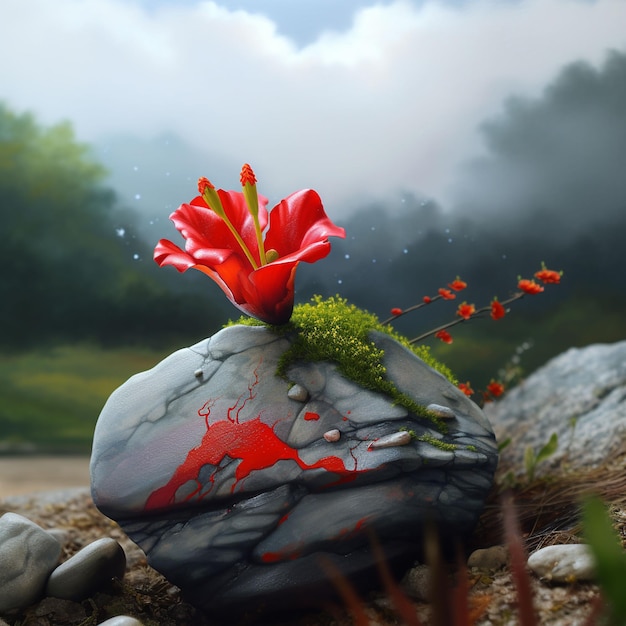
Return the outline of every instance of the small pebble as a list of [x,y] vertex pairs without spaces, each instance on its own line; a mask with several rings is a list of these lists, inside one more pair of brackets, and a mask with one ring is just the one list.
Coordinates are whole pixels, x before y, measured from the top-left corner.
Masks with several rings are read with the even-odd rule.
[[108,585],[114,577],[120,579],[125,575],[126,559],[123,549],[113,538],[102,538],[86,546],[54,570],[50,576],[46,588],[46,595],[71,600],[79,601]]
[[454,418],[455,414],[453,410],[449,407],[433,403],[426,406],[427,410],[433,413],[437,416],[441,418],[448,419]]
[[482,570],[493,571],[500,569],[508,563],[509,555],[507,548],[501,545],[496,545],[488,548],[475,550],[470,555],[467,562],[468,568],[477,568]]
[[593,558],[589,547],[584,544],[565,544],[544,547],[531,554],[528,560],[528,567],[539,577],[545,580],[555,582],[564,582],[587,581],[595,579],[595,570]]
[[61,545],[54,537],[29,519],[14,513],[5,513],[0,519],[0,612],[4,612],[17,608],[22,608],[37,601],[43,594],[46,580],[57,564],[61,551]]
[[301,385],[296,383],[289,388],[287,394],[290,399],[295,400],[301,402],[305,402],[309,399],[309,395],[308,390]]
[[101,622],[99,626],[143,626],[143,622],[140,621],[135,618],[128,616],[121,615],[109,619],[104,622]]
[[335,442],[339,441],[341,434],[339,430],[337,429],[332,429],[324,433],[323,438],[328,442]]
[[407,572],[402,581],[401,585],[405,592],[413,599],[419,601],[428,601],[430,596],[430,589],[431,579],[430,568],[424,564],[418,564]]
[[382,437],[370,443],[368,449],[380,449],[407,445],[411,442],[412,438],[411,434],[407,431],[399,431]]

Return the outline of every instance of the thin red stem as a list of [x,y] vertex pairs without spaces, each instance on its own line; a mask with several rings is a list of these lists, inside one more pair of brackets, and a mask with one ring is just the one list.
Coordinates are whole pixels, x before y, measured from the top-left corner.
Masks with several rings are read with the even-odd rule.
[[[441,331],[469,320],[480,316],[491,311],[491,305],[484,307],[477,310],[468,317],[467,318],[461,317],[433,329],[410,340],[409,343],[412,344],[422,340]],[[521,299],[526,294],[523,292],[518,292],[500,304],[505,306],[516,300]]]

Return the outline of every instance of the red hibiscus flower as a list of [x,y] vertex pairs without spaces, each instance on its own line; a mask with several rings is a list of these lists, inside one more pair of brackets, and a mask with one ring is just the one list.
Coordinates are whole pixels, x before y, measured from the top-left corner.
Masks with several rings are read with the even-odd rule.
[[439,339],[443,342],[449,344],[453,343],[453,337],[445,330],[439,330],[435,335],[435,337]]
[[498,320],[504,317],[506,313],[506,310],[502,304],[495,298],[491,303],[491,310],[490,315],[493,320]]
[[[192,267],[205,273],[217,283],[231,302],[246,314],[271,324],[282,324],[288,321],[293,310],[295,273],[300,260],[311,263],[326,257],[330,250],[329,236],[345,237],[345,230],[333,224],[324,211],[320,196],[314,190],[303,190],[293,193],[274,207],[268,220],[267,199],[257,195],[254,175],[249,165],[244,165],[241,178],[243,192],[216,190],[206,178],[199,179],[200,195],[187,204],[183,204],[169,217],[185,240],[185,250],[167,240],[161,239],[154,250],[154,259],[160,266],[172,265],[181,273]],[[262,237],[269,220],[269,230]]]
[[543,292],[544,288],[533,280],[529,279],[521,279],[518,283],[518,289],[525,293],[530,295],[534,295]]

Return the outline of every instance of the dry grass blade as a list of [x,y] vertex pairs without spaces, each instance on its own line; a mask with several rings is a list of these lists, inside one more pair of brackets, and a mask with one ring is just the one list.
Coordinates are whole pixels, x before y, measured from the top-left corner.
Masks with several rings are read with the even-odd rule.
[[505,538],[509,550],[511,571],[517,592],[518,600],[518,613],[520,626],[537,626],[536,614],[533,604],[533,597],[529,575],[526,570],[527,555],[522,540],[512,498],[507,496],[503,498],[502,507]]
[[372,534],[370,539],[372,550],[377,562],[380,577],[384,587],[398,615],[403,621],[406,626],[421,626],[421,622],[417,616],[415,606],[394,580],[389,569],[384,553],[379,543]]
[[364,605],[353,586],[337,567],[328,558],[320,558],[320,564],[326,573],[329,579],[335,587],[341,598],[345,606],[351,615],[354,622],[354,626],[369,626],[370,621],[364,609]]

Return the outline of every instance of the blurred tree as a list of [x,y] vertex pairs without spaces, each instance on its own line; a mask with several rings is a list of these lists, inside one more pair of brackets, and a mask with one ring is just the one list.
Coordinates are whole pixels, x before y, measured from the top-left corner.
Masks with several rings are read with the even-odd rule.
[[225,317],[223,308],[211,306],[204,298],[173,292],[167,285],[168,275],[157,274],[151,263],[138,261],[151,259],[151,249],[135,236],[134,215],[118,207],[114,192],[105,185],[106,171],[91,157],[88,145],[76,142],[71,126],[67,122],[48,128],[41,128],[30,114],[16,114],[0,103],[0,208],[2,212],[0,258],[0,345],[18,347],[50,340],[88,339],[119,343],[191,336],[212,332]]

